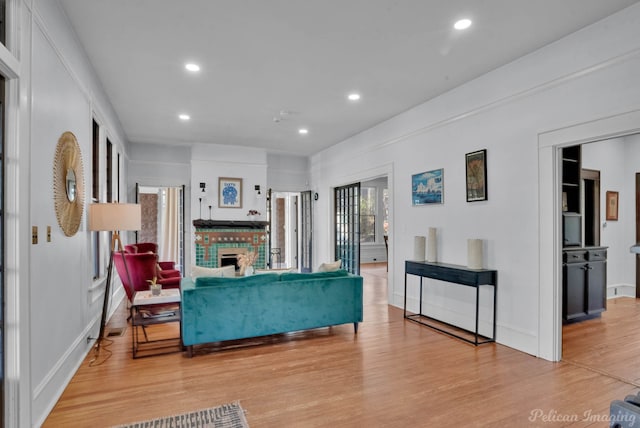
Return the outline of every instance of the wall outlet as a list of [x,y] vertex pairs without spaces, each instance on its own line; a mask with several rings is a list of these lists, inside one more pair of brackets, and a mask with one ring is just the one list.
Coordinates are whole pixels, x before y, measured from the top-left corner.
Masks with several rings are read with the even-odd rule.
[[47,242],[51,242],[51,226],[47,226]]
[[36,226],[32,226],[32,244],[35,245],[38,243],[38,227]]
[[614,295],[615,295],[619,294],[617,292],[617,287],[614,287]]

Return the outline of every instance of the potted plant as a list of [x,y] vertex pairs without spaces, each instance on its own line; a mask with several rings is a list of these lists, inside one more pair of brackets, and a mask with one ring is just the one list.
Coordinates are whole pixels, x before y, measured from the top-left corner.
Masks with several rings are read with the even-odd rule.
[[151,293],[154,296],[158,296],[161,294],[162,286],[161,284],[157,283],[157,277],[154,276],[152,280],[147,280],[148,283],[150,283],[150,287]]

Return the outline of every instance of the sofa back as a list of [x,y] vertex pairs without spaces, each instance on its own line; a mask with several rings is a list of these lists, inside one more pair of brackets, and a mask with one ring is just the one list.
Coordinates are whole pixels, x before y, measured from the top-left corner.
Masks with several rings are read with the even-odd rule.
[[195,282],[189,278],[182,279],[182,331],[184,345],[190,345],[253,337],[362,321],[363,310],[362,299],[362,277],[343,272],[334,273],[293,274],[289,273],[275,274],[270,273],[236,278],[197,278]]

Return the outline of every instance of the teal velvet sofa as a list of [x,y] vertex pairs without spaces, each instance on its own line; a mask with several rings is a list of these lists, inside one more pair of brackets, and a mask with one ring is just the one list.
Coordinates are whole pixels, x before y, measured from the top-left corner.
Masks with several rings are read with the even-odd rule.
[[269,273],[233,278],[215,277],[183,278],[181,282],[181,326],[183,343],[191,358],[194,345],[269,335],[349,323],[353,323],[355,334],[363,316],[363,300],[362,277],[340,270],[332,272],[300,273]]

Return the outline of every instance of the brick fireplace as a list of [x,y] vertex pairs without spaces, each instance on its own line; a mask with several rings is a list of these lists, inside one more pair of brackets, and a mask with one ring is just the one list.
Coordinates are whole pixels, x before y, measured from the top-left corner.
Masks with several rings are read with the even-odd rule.
[[237,265],[237,255],[251,251],[258,252],[258,257],[253,267],[260,269],[265,268],[268,260],[267,255],[267,230],[268,222],[253,221],[194,220],[193,224],[195,228],[195,245],[196,265],[199,266],[216,268],[231,264]]

